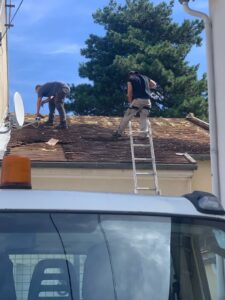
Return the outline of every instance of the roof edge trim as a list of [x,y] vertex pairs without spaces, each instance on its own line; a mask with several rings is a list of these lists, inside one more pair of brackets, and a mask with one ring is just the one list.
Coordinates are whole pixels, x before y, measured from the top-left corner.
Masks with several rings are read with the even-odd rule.
[[[126,162],[117,162],[119,163],[111,162],[80,162],[68,161],[64,162],[54,161],[48,161],[44,162],[40,161],[32,161],[31,163],[33,168],[66,168],[70,169],[74,168],[89,169],[132,169],[132,163]],[[192,164],[188,163],[186,164],[156,164],[157,170],[194,170],[198,169],[197,164]],[[150,169],[148,168],[150,167],[145,164],[139,164],[140,168],[145,169]],[[0,167],[2,164],[2,162],[0,162]]]

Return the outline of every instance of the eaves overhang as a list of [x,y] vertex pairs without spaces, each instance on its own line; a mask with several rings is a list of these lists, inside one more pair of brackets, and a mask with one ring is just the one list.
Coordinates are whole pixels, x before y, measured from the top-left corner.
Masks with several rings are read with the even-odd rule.
[[[32,161],[31,166],[32,164],[32,168],[49,168],[60,169],[61,168],[74,169],[122,169],[120,170],[132,169],[132,163],[130,162],[119,162],[121,163],[115,162],[80,162],[68,161],[64,162],[52,161]],[[161,164],[157,164],[157,169],[160,170],[197,170],[198,168],[197,164],[165,164],[159,163]],[[142,169],[149,169],[149,165],[145,164],[139,164],[139,168]],[[0,161],[0,168],[2,165],[2,161]]]
[[[119,169],[121,170],[132,169],[132,163],[130,162],[82,162],[68,161],[64,162],[52,161],[32,161],[32,168],[52,168],[57,169],[55,168],[80,169]],[[161,164],[157,164],[157,169],[160,170],[196,170],[197,168],[197,164],[164,164],[159,163]],[[144,169],[149,169],[149,165],[147,164],[139,164],[139,168]],[[1,162],[0,165],[1,167]]]

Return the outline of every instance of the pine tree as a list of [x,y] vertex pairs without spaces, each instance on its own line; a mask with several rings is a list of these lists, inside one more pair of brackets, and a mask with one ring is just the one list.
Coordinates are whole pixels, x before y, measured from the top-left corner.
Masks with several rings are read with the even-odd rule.
[[201,33],[203,29],[203,23],[198,20],[191,21],[185,20],[181,25],[173,21],[172,17],[173,1],[168,4],[164,2],[156,5],[147,0],[126,0],[125,5],[120,5],[114,0],[110,0],[109,4],[102,9],[98,9],[93,15],[94,21],[104,27],[105,33],[104,37],[91,34],[86,41],[86,46],[80,53],[88,60],[80,65],[79,72],[81,77],[87,78],[94,84],[85,84],[72,87],[71,101],[67,106],[67,110],[74,111],[78,114],[86,114],[119,116],[123,114],[126,98],[121,89],[121,83],[126,81],[128,70],[137,70],[158,82],[163,89],[165,99],[161,105],[153,104],[151,116],[184,117],[190,112],[203,119],[207,119],[207,94],[206,77],[205,74],[199,81],[196,74],[200,65],[190,66],[186,60],[187,55],[193,46],[201,46]]

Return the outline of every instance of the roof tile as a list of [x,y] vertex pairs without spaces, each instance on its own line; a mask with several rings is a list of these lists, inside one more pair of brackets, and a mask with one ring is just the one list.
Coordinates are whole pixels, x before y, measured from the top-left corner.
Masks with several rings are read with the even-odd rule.
[[[112,133],[119,126],[120,118],[114,117],[83,116],[68,117],[69,130],[57,130],[53,128],[44,126],[42,122],[38,128],[30,126],[20,129],[13,129],[10,141],[8,145],[8,153],[27,156],[34,161],[57,161],[90,162],[130,162],[131,160],[129,137],[126,135],[118,140],[112,139]],[[190,161],[184,157],[175,153],[204,154],[209,154],[209,131],[198,124],[191,122],[191,120],[182,118],[151,118],[156,159],[157,163],[168,164],[190,164]],[[148,149],[137,149],[136,156],[143,157],[147,155]],[[50,146],[45,143],[53,138],[60,141],[54,146]],[[132,121],[133,128],[138,130],[139,124],[137,117]],[[29,122],[34,119],[34,115],[26,115],[26,121]]]

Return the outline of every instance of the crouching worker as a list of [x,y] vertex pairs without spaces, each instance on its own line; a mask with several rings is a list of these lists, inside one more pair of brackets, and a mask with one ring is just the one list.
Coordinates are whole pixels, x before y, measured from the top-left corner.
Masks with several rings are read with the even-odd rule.
[[139,112],[140,114],[140,129],[143,133],[142,134],[143,137],[147,137],[148,133],[148,127],[147,120],[151,106],[150,95],[150,88],[156,88],[157,85],[156,82],[146,76],[142,75],[136,71],[132,71],[128,73],[127,91],[127,95],[129,106],[121,122],[117,131],[113,133],[113,137],[121,137],[123,132],[131,119]]
[[[37,104],[37,117],[41,117],[40,113],[40,109],[42,105],[48,102],[49,108],[49,117],[47,122],[45,122],[45,125],[49,126],[53,126],[54,120],[55,110],[56,108],[58,112],[60,117],[60,124],[55,128],[60,129],[67,129],[66,115],[64,107],[64,102],[65,98],[69,96],[70,92],[70,89],[68,85],[62,82],[49,82],[42,85],[36,85],[35,89],[38,95]],[[43,100],[43,97],[47,97],[47,99]]]

